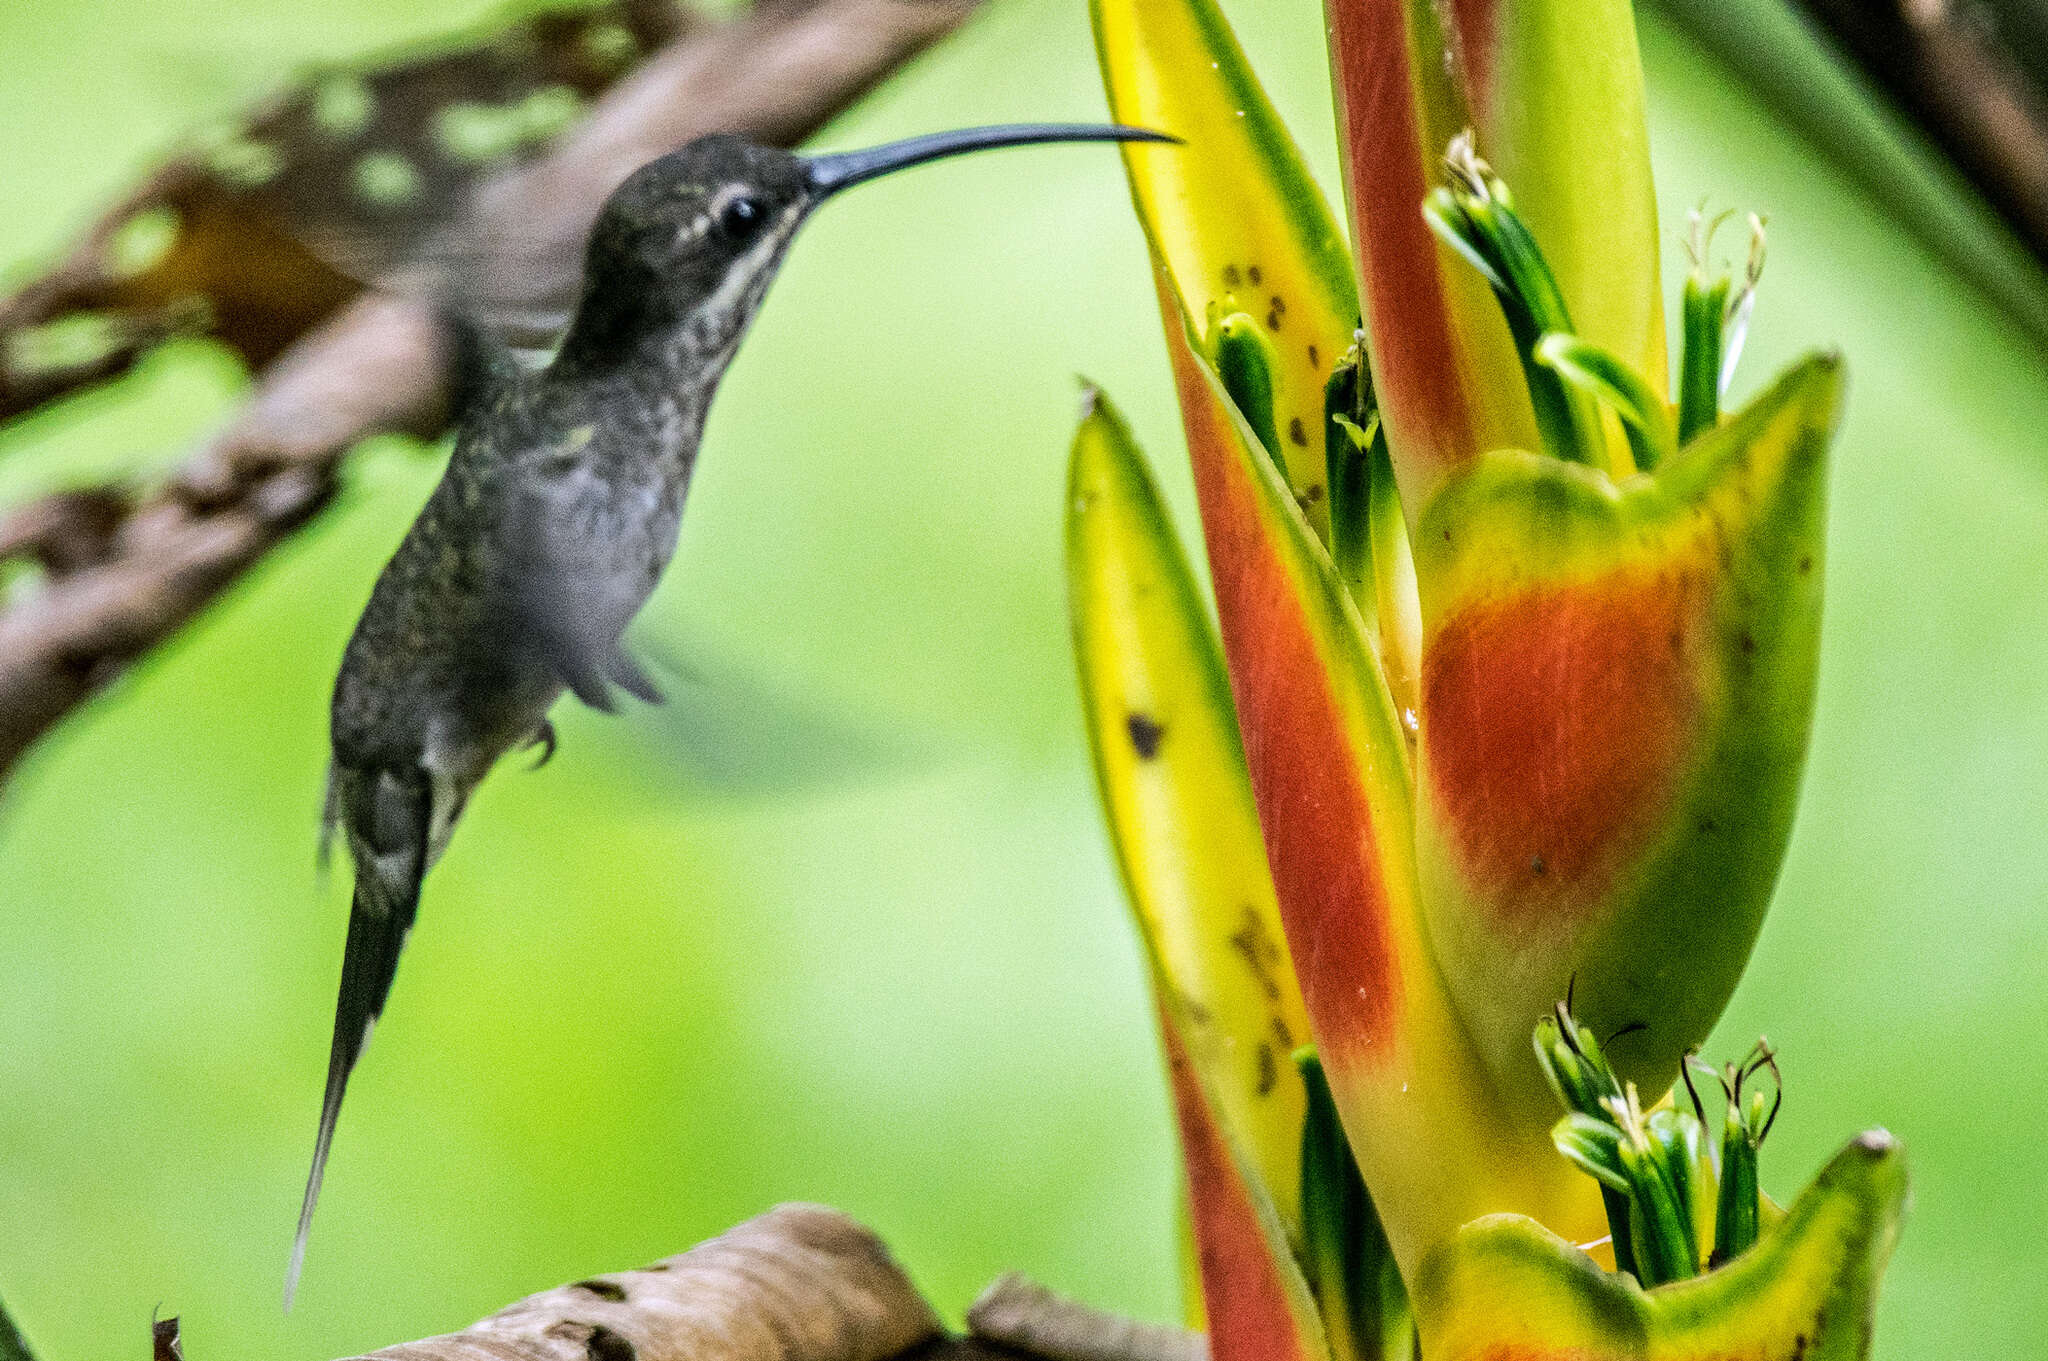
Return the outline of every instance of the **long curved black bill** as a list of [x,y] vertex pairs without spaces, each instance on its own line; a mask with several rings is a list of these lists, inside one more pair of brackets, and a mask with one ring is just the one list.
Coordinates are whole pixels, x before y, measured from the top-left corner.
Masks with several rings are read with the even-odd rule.
[[810,181],[819,198],[868,180],[933,160],[991,148],[1055,142],[1180,142],[1177,137],[1147,129],[1117,125],[1069,124],[1022,124],[963,129],[924,135],[872,148],[808,157]]

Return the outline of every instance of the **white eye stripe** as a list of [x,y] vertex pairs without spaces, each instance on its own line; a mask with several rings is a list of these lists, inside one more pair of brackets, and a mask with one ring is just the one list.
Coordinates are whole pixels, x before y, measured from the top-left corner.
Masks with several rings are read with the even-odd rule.
[[[702,211],[678,229],[673,240],[674,249],[683,249],[711,233],[725,209],[738,200],[754,197],[750,187],[745,185],[729,185]],[[793,218],[800,216],[804,205],[800,200],[793,200],[770,215],[762,225],[786,229]],[[757,212],[770,212],[757,201]]]

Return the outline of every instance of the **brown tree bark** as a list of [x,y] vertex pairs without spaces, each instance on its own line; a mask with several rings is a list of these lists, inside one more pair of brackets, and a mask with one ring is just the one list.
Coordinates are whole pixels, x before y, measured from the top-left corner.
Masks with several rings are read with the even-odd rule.
[[967,1337],[951,1336],[876,1236],[836,1210],[787,1204],[691,1250],[642,1269],[592,1278],[529,1297],[459,1333],[391,1347],[355,1361],[898,1361],[1206,1361],[1206,1344],[1198,1334],[1143,1324],[1078,1306],[1018,1277],[1004,1277],[969,1310]]
[[[528,1297],[457,1333],[396,1345],[351,1361],[1207,1361],[1207,1341],[1198,1333],[1139,1323],[1074,1304],[1016,1275],[1001,1278],[969,1311],[967,1336],[951,1336],[876,1235],[842,1213],[816,1205],[784,1204],[686,1252],[639,1269],[589,1278]],[[151,1324],[155,1361],[184,1361],[175,1317]],[[34,1360],[0,1308],[0,1361]]]
[[876,1237],[852,1220],[826,1208],[794,1205],[777,1208],[687,1252],[644,1268],[583,1280],[526,1298],[458,1333],[395,1346],[372,1354],[373,1361],[889,1361],[941,1338],[940,1321]]

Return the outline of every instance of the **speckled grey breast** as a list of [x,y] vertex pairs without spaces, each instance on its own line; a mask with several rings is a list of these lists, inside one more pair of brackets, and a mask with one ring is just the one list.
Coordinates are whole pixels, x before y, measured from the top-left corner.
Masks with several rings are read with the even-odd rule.
[[383,766],[430,764],[428,756],[466,747],[462,774],[475,779],[508,748],[529,738],[563,687],[558,658],[608,656],[657,583],[674,551],[701,415],[701,404],[644,369],[630,377],[570,385],[536,373],[494,397],[464,430],[442,479],[384,571],[349,644],[336,688],[332,737],[342,765]]

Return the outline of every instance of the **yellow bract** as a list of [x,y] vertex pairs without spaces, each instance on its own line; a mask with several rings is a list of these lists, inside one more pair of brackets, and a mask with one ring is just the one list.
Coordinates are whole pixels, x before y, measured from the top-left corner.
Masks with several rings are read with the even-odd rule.
[[1285,468],[1291,487],[1317,533],[1327,536],[1327,478],[1323,423],[1323,385],[1359,324],[1356,293],[1341,225],[1331,214],[1223,20],[1209,0],[1093,0],[1091,10],[1111,108],[1118,120],[1175,134],[1186,146],[1123,145],[1137,213],[1188,317],[1243,312],[1261,323],[1276,352],[1274,427],[1281,448],[1269,451]]
[[1529,1361],[1642,1361],[1866,1361],[1876,1286],[1896,1240],[1906,1197],[1905,1155],[1889,1135],[1875,1130],[1849,1143],[1751,1250],[1718,1271],[1646,1292],[1632,1278],[1603,1272],[1589,1257],[1526,1218],[1501,1215],[1467,1226],[1426,1264],[1412,1285],[1426,1356],[1435,1361],[1473,1361],[1509,1355]]
[[1129,431],[1105,399],[1095,394],[1074,442],[1069,484],[1068,551],[1072,622],[1089,732],[1112,838],[1137,922],[1167,1002],[1169,1023],[1180,1020],[1190,1058],[1201,1070],[1227,1131],[1251,1161],[1291,1238],[1300,1238],[1300,1156],[1306,1096],[1291,1051],[1309,1041],[1308,1023],[1284,939],[1221,656],[1193,577]]
[[1791,826],[1812,713],[1821,611],[1828,449],[1842,394],[1839,360],[1820,354],[1795,367],[1740,413],[1684,449],[1654,476],[1616,484],[1586,468],[1516,451],[1491,453],[1430,505],[1415,544],[1424,626],[1418,810],[1419,864],[1431,943],[1465,1023],[1511,1107],[1548,1119],[1552,1100],[1528,1057],[1529,1018],[1571,989],[1579,1017],[1614,1040],[1607,1057],[1649,1094],[1668,1088],[1683,1052],[1703,1041],[1739,978],[1766,909]]

